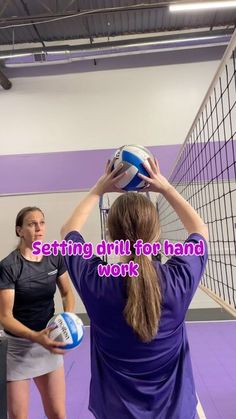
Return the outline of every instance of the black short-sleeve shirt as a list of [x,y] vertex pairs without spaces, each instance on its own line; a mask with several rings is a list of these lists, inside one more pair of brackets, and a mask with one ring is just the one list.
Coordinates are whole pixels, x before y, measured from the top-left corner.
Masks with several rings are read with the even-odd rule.
[[44,329],[47,323],[54,313],[54,295],[56,291],[56,285],[58,277],[62,275],[66,270],[63,257],[60,254],[57,256],[52,255],[48,256],[44,256],[40,262],[31,261],[27,260],[20,254],[19,250],[15,250],[0,262],[0,289],[15,289],[15,297],[13,309],[13,316],[23,324],[33,330],[38,331]]

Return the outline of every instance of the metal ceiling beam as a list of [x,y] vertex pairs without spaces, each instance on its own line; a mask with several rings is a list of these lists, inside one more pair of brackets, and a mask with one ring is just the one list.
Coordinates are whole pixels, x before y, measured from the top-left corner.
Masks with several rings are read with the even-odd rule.
[[[45,49],[46,46],[40,34],[36,25],[34,23],[32,26],[39,40]],[[27,15],[30,16],[30,12],[27,5],[24,0],[21,0],[21,3]]]
[[66,4],[68,5],[64,8],[63,12],[64,12],[70,8],[75,2],[77,0],[71,0],[69,4]]
[[80,12],[82,17],[85,16],[89,16],[99,14],[103,14],[114,13],[143,10],[149,10],[162,8],[167,7],[171,4],[175,4],[177,1],[162,1],[162,2],[147,4],[136,4],[128,6],[114,7],[110,7],[98,9],[83,9],[76,13],[74,11],[63,13],[47,14],[31,15],[33,16],[8,17],[0,19],[0,27],[4,27],[4,25],[26,23],[36,21],[38,22],[55,18],[80,17]]
[[[52,13],[54,12],[49,9],[49,14],[42,14],[27,16],[13,16],[5,17],[0,19],[0,27],[4,27],[4,25],[9,25],[29,23],[30,22],[34,23],[34,21],[38,22],[61,18],[63,19],[72,17],[89,16],[100,14],[116,13],[133,11],[146,10],[150,10],[162,8],[167,8],[171,5],[182,3],[186,3],[186,0],[165,0],[160,2],[152,3],[146,3],[136,4],[124,6],[111,7],[92,9],[79,9],[78,12],[72,11],[65,12],[69,8],[69,4],[64,11]],[[214,0],[198,0],[201,1],[210,1],[214,2]],[[40,3],[45,7],[44,3],[39,0]],[[71,0],[71,4],[73,4],[75,0]]]
[[12,83],[10,81],[0,69],[0,85],[4,88],[2,89],[8,90],[12,87]]
[[53,10],[47,5],[42,1],[40,0],[38,0],[39,4],[46,10],[50,13],[53,13]]
[[0,16],[2,16],[2,15],[6,9],[11,0],[6,0],[2,7],[0,11]]

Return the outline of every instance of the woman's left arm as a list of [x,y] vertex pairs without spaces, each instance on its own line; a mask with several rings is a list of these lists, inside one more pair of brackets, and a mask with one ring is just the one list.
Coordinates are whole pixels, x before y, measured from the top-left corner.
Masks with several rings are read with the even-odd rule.
[[79,204],[75,209],[70,217],[67,221],[63,226],[61,230],[61,237],[64,238],[68,233],[72,231],[76,231],[80,232],[90,213],[99,200],[99,198],[101,195],[98,190],[97,192],[96,186],[89,191],[89,192],[82,200]]
[[126,175],[126,172],[119,175],[118,174],[123,165],[122,162],[116,169],[112,170],[113,165],[113,161],[107,163],[107,166],[104,175],[100,178],[96,184],[79,204],[75,209],[70,217],[67,221],[63,226],[61,230],[61,237],[64,239],[67,234],[72,231],[76,231],[80,232],[87,219],[95,205],[97,204],[101,195],[108,192],[123,192],[119,189],[115,185],[120,179]]
[[57,278],[57,283],[62,299],[63,308],[65,312],[74,312],[75,306],[75,298],[70,284],[70,280],[67,272],[65,272]]

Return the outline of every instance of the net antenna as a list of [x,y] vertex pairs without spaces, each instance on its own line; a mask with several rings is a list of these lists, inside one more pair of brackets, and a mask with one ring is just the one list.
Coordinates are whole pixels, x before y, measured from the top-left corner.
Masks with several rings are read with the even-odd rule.
[[[169,179],[171,183],[178,191],[196,210],[204,220],[209,229],[209,257],[207,267],[200,286],[206,293],[225,309],[236,317],[236,187],[236,55],[236,30],[233,35],[211,84],[207,92],[179,153]],[[184,241],[187,236],[187,232],[174,211],[160,194],[157,199],[163,238],[173,242]]]
[[[103,240],[108,241],[109,239],[108,233],[107,220],[108,214],[110,207],[110,202],[108,194],[104,195],[102,195],[99,200],[100,221],[101,229],[101,240]],[[102,260],[107,263],[108,262],[107,255],[103,255],[105,256],[102,256]]]

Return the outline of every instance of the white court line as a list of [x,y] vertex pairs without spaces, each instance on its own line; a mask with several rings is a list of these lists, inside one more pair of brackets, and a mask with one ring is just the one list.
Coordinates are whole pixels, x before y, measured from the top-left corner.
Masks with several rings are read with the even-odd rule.
[[201,404],[198,396],[196,392],[197,399],[198,401],[197,408],[197,412],[199,419],[207,419],[202,406]]

